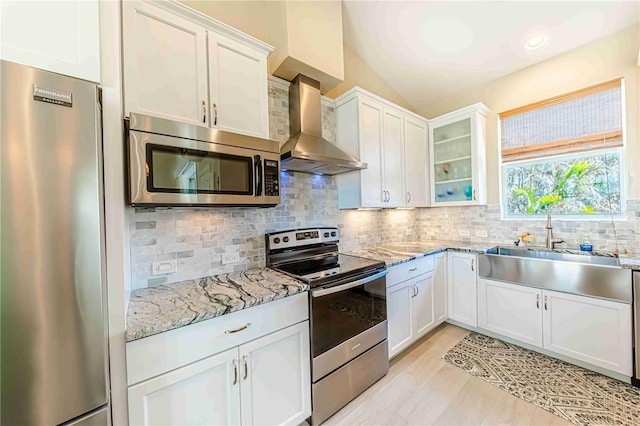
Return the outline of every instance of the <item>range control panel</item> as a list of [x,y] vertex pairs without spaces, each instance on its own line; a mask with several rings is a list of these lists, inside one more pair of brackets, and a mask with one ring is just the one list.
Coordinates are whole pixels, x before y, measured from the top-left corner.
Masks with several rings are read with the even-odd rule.
[[279,196],[280,194],[279,189],[280,185],[279,178],[279,166],[277,161],[269,160],[264,160],[264,180],[265,178],[264,188],[265,196]]
[[267,251],[271,250],[275,250],[324,243],[335,243],[339,242],[338,228],[307,228],[305,229],[300,229],[287,231],[283,231],[266,234]]

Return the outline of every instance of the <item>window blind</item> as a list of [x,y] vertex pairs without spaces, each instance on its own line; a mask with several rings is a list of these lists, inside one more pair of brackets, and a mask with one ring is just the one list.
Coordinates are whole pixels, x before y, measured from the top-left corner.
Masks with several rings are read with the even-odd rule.
[[622,90],[622,78],[611,81],[504,112],[499,114],[502,146],[502,161],[506,162],[547,157],[552,155],[567,154],[623,146],[622,125],[623,121]]

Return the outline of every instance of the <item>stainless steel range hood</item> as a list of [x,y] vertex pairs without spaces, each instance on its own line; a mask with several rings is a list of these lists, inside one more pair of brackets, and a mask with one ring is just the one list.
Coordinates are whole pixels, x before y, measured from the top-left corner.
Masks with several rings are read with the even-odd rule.
[[367,164],[360,162],[330,142],[322,138],[321,96],[320,91],[320,83],[299,73],[292,82],[289,93],[290,139],[281,147],[281,168],[285,170],[316,174],[333,175],[367,168]]

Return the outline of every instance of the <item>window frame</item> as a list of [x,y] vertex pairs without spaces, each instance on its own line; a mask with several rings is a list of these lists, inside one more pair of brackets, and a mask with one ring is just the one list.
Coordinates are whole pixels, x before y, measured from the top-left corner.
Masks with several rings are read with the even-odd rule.
[[[506,188],[506,175],[504,168],[514,164],[550,161],[559,158],[576,158],[591,155],[602,155],[614,153],[618,153],[620,166],[620,200],[621,208],[619,213],[603,213],[568,215],[557,215],[558,220],[575,221],[599,221],[603,220],[622,221],[627,221],[626,213],[628,176],[627,171],[627,125],[626,94],[625,77],[614,79],[620,81],[621,101],[621,108],[622,146],[611,148],[600,149],[552,155],[545,157],[504,162],[502,155],[502,128],[500,112],[497,116],[496,122],[497,126],[498,160],[499,168],[498,173],[499,185],[500,215],[502,220],[520,221],[525,220],[545,220],[545,214],[519,215],[510,215],[507,211]],[[539,101],[505,111],[510,112],[522,108],[527,108],[537,104],[543,107],[546,102],[555,100],[582,91],[586,91],[592,88],[607,84],[614,80],[601,83]]]

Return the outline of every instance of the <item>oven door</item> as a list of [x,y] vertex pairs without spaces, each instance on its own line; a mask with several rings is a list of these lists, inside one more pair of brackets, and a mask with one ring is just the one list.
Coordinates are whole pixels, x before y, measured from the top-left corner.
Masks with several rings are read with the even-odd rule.
[[313,364],[313,381],[315,382],[387,338],[386,276],[388,271],[384,270],[371,275],[339,282],[329,286],[311,290],[311,329]]
[[264,192],[265,183],[263,165],[266,160],[270,164],[279,160],[277,154],[213,143],[153,134],[144,132],[129,131],[129,142],[130,201],[132,205],[170,206],[175,205],[227,205],[231,206],[248,205],[274,205],[280,202],[280,197],[265,197]]

